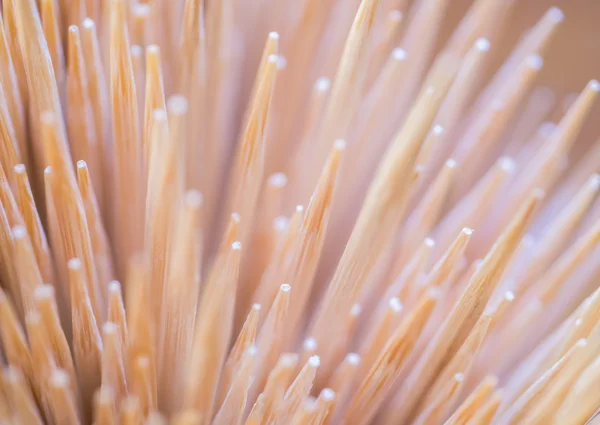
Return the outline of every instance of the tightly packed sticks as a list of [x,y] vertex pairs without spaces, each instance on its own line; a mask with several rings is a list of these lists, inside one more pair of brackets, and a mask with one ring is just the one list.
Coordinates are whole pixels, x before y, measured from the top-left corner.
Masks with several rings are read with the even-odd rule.
[[563,18],[562,11],[550,7],[504,56],[497,47],[512,27],[513,0],[475,0],[447,40],[440,40],[451,0],[151,0],[3,0],[0,31],[0,425],[54,425],[579,425],[600,423],[600,200],[600,142],[586,139],[582,130],[600,89],[595,79],[565,101],[536,81]]

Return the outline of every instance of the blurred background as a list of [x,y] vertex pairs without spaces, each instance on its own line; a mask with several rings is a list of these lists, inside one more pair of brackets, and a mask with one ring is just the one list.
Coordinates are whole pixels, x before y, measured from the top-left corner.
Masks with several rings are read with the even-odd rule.
[[[559,102],[568,102],[570,96],[582,90],[586,83],[592,79],[600,79],[600,0],[516,0],[511,13],[507,20],[508,24],[503,32],[502,39],[491,47],[502,53],[501,58],[505,57],[524,31],[532,27],[548,8],[555,6],[560,8],[565,15],[565,19],[551,42],[537,86],[547,86],[553,89]],[[583,148],[600,137],[600,118],[600,105],[596,104],[594,111],[588,120],[573,153],[574,160],[581,155]],[[448,9],[447,24],[439,41],[440,48],[472,2],[471,0],[452,0]]]

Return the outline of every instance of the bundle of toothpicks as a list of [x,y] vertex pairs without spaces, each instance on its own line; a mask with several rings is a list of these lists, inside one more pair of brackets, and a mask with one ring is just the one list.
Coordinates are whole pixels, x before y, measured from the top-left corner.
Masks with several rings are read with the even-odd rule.
[[600,232],[600,143],[581,131],[590,117],[600,86],[594,79],[564,100],[552,86],[539,85],[538,76],[566,15],[551,7],[521,36],[507,56],[497,47],[509,34],[516,0],[475,0],[448,38],[442,31],[452,0],[3,0],[0,27],[0,425],[600,425]]

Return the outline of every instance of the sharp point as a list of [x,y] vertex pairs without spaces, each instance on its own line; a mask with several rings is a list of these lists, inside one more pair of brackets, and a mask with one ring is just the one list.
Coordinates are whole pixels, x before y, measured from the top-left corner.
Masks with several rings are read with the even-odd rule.
[[316,355],[314,355],[309,358],[308,363],[311,366],[315,368],[319,367],[320,363],[320,357]]
[[441,291],[437,288],[429,288],[427,291],[428,297],[431,299],[435,300],[439,300],[441,297]]
[[303,341],[303,349],[307,351],[315,351],[317,348],[317,342],[315,338],[311,337],[307,338]]
[[336,395],[335,391],[329,388],[325,388],[321,391],[320,395],[322,398],[328,401],[331,401],[335,399],[335,395]]
[[285,367],[291,367],[295,365],[298,361],[299,357],[298,354],[294,353],[285,353],[281,355],[280,361],[282,366]]
[[40,115],[41,120],[44,124],[49,125],[53,124],[57,121],[56,120],[54,113],[51,111],[43,111]]
[[504,299],[510,302],[514,301],[515,297],[514,293],[511,291],[506,291],[504,295]]
[[455,168],[457,164],[456,160],[455,160],[451,158],[446,161],[445,166],[448,168]]
[[490,43],[488,39],[481,37],[483,38],[478,38],[475,43],[476,48],[481,51],[485,51],[484,52],[488,51],[490,47]]
[[542,123],[538,129],[538,134],[543,137],[549,137],[552,133],[557,127],[556,123],[549,121],[547,121]]
[[274,219],[273,226],[275,230],[282,232],[286,230],[288,228],[289,224],[289,218],[285,216],[279,216]]
[[105,322],[102,326],[102,332],[106,334],[116,334],[118,329],[118,325],[116,323],[112,322]]
[[529,55],[526,59],[527,66],[531,68],[531,69],[538,70],[542,69],[544,62],[543,58],[540,55],[536,54],[531,54],[533,55]]
[[347,145],[346,141],[342,139],[336,139],[334,142],[334,148],[338,151],[342,151],[346,149]]
[[502,170],[509,174],[513,174],[515,172],[516,168],[516,161],[512,158],[507,156],[503,156],[498,161]]
[[350,353],[348,353],[345,358],[346,362],[352,365],[357,365],[360,363],[361,359],[360,355],[356,353],[352,352]]
[[82,264],[81,260],[78,258],[70,258],[72,259],[68,260],[67,267],[72,270],[79,269],[81,268]]
[[402,20],[403,16],[403,15],[402,11],[395,9],[393,10],[391,10],[388,15],[389,18],[395,21],[399,21]]
[[468,227],[464,227],[461,232],[467,235],[472,235],[473,231],[473,229]]
[[184,96],[180,94],[174,94],[169,97],[167,101],[167,106],[168,112],[174,114],[181,115],[185,114],[188,110],[188,99]]
[[35,287],[34,292],[34,297],[38,299],[41,298],[49,298],[53,296],[54,294],[54,289],[52,285],[47,284],[43,284]]
[[147,367],[150,365],[150,360],[148,356],[144,355],[142,356],[140,356],[136,359],[136,363],[138,366]]
[[12,235],[13,239],[22,239],[26,237],[27,233],[27,232],[26,228],[22,225],[17,225],[12,228]]
[[403,61],[407,58],[407,54],[405,50],[401,48],[395,48],[394,50],[393,48],[392,55],[393,59],[399,61]]
[[167,117],[165,111],[162,109],[157,108],[152,111],[152,118],[156,120],[166,120]]
[[288,179],[286,174],[282,172],[276,172],[278,173],[274,173],[269,176],[268,181],[269,185],[276,187],[284,187],[287,185]]
[[69,384],[69,376],[64,370],[60,369],[57,369],[53,370],[50,378],[50,382],[53,387],[67,387]]
[[91,18],[87,17],[82,21],[82,26],[87,29],[90,29],[95,27],[95,23]]
[[193,189],[189,189],[185,194],[185,204],[191,207],[195,208],[199,208],[203,203],[204,199],[203,195],[200,191]]
[[547,12],[550,17],[554,22],[558,23],[563,21],[565,17],[564,12],[559,8],[555,6],[553,6]]
[[135,14],[140,16],[149,15],[151,11],[151,8],[149,4],[142,3],[138,3],[134,5],[133,11]]
[[26,319],[27,324],[40,324],[41,318],[40,314],[37,311],[33,310],[26,313],[25,321]]
[[325,92],[329,90],[331,86],[331,81],[329,78],[325,77],[321,77],[316,80],[315,84],[315,88],[316,90],[321,92]]
[[402,311],[402,304],[399,298],[397,297],[392,297],[388,302],[388,306],[390,307],[393,312],[397,313]]

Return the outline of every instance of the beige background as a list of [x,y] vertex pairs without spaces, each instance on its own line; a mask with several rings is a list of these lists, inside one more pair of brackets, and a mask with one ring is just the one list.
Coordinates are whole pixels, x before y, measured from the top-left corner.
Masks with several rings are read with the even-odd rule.
[[[565,18],[551,44],[538,84],[548,86],[556,90],[557,95],[563,97],[571,93],[580,91],[590,79],[600,79],[600,0],[517,0],[503,35],[501,50],[508,51],[522,33],[536,22],[550,6],[558,6],[565,14]],[[583,147],[596,140],[600,135],[600,102],[598,102],[587,122],[577,146],[576,156],[581,152]],[[464,13],[472,0],[451,0],[449,11],[447,34]],[[447,35],[443,35],[440,40],[445,40]]]

